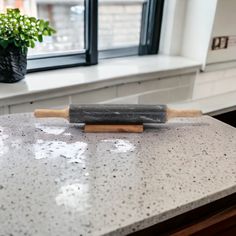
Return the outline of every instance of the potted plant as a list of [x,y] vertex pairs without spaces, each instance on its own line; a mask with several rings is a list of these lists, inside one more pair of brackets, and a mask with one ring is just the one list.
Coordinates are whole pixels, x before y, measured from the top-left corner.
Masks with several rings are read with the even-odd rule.
[[36,41],[42,42],[44,36],[50,36],[56,32],[53,28],[49,26],[49,22],[24,15],[21,14],[19,9],[7,9],[7,12],[0,14],[0,82],[11,83],[16,82],[24,78],[26,73],[27,63],[27,52],[29,47],[34,48]]

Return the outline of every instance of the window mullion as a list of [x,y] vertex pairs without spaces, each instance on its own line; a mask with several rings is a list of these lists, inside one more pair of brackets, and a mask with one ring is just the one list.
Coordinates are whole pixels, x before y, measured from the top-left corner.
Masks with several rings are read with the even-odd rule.
[[143,4],[142,22],[140,39],[139,52],[140,55],[156,54],[158,52],[159,46],[160,35],[162,19],[164,0],[149,0],[148,2]]
[[85,5],[86,5],[86,9],[85,26],[85,36],[86,54],[86,63],[89,65],[93,65],[98,63],[98,0],[86,0]]

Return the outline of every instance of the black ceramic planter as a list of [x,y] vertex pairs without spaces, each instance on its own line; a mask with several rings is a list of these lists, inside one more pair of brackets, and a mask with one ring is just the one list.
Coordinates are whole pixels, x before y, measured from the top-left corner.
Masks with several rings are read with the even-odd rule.
[[27,66],[27,52],[22,52],[21,48],[19,48],[14,45],[10,45],[5,49],[1,47],[0,48],[0,82],[7,83],[13,83],[21,80],[25,77]]

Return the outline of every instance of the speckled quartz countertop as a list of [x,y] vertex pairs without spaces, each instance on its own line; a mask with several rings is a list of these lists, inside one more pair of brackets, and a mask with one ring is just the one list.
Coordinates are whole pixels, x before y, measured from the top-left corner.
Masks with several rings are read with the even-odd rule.
[[84,134],[80,128],[58,119],[34,119],[30,113],[25,115],[0,116],[0,235],[54,235],[71,235],[124,235],[155,224],[236,192],[236,129],[213,119],[209,117],[205,117],[197,119],[177,119],[168,124],[149,127],[143,134]]

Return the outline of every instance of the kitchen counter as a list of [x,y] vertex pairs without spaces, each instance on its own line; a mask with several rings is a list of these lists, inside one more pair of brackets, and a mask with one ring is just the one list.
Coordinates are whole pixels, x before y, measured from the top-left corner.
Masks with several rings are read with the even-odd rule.
[[123,235],[146,228],[219,199],[223,198],[236,192],[236,129],[207,116],[194,119],[176,119],[165,125],[150,125],[143,134],[84,134],[78,126],[69,124],[65,121],[58,119],[34,119],[31,114],[0,116],[0,235],[72,235]]

